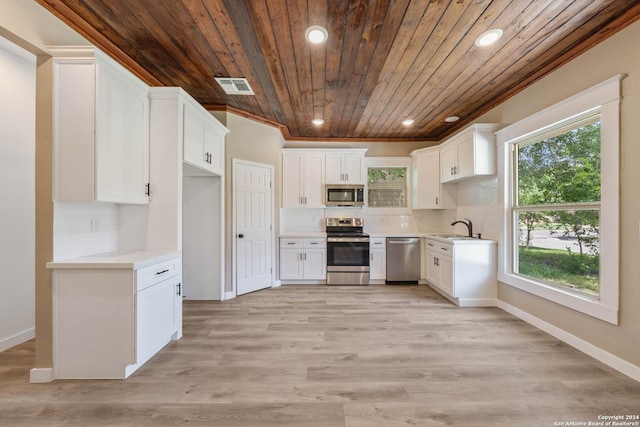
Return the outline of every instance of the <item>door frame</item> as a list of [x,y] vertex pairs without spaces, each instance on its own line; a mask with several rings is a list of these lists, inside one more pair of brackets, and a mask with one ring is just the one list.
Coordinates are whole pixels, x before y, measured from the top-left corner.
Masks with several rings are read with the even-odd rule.
[[274,166],[270,165],[236,158],[232,158],[232,172],[231,176],[232,186],[232,233],[230,237],[231,241],[232,273],[232,291],[224,293],[224,299],[236,298],[237,294],[237,240],[235,237],[237,234],[237,218],[236,213],[237,195],[236,170],[238,165],[254,166],[269,169],[270,175],[270,188],[269,195],[271,203],[271,228],[270,232],[271,246],[271,287],[277,287],[275,279],[276,270],[275,265],[275,228],[274,224],[275,220],[275,201],[274,178]]

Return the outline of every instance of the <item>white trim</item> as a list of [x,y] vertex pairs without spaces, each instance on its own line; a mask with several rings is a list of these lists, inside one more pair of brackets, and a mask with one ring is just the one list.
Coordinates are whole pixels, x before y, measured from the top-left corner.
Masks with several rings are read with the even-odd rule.
[[640,382],[640,367],[635,365],[608,352],[563,330],[540,319],[516,307],[502,301],[498,301],[498,307],[503,310],[547,333],[618,371],[626,375],[635,380]]
[[237,190],[235,178],[235,171],[238,164],[269,169],[271,184],[270,188],[271,208],[271,240],[272,244],[271,257],[271,286],[272,288],[276,280],[275,263],[276,239],[275,234],[275,187],[274,166],[269,164],[265,164],[236,158],[232,158],[232,170],[231,174],[232,184],[232,229],[233,233],[231,237],[232,247],[232,290],[225,293],[225,300],[232,298],[227,298],[227,294],[232,294],[234,299],[237,295],[237,278],[236,239],[233,237],[237,235],[237,219],[236,204]]
[[46,383],[50,382],[54,380],[53,368],[32,368],[30,371],[30,383]]
[[5,338],[0,341],[0,352],[4,351],[10,348],[23,343],[35,337],[35,328],[29,328],[29,329]]
[[235,291],[230,291],[232,292],[224,292],[222,297],[222,301],[233,299],[237,296],[236,295]]
[[282,285],[282,281],[280,280],[275,280],[272,285],[273,288],[280,287]]
[[493,298],[485,299],[463,298],[458,298],[458,307],[497,307],[498,300]]
[[[498,198],[503,201],[501,219],[498,271],[498,280],[506,284],[615,325],[618,325],[619,295],[619,172],[620,95],[621,81],[626,75],[619,74],[578,94],[523,119],[496,132],[498,153]],[[595,300],[551,286],[547,286],[513,273],[512,260],[513,246],[510,235],[514,227],[511,211],[513,194],[511,190],[512,182],[512,143],[527,135],[555,125],[593,110],[599,110],[601,121],[601,160],[602,158],[600,241],[601,256],[600,281],[600,300]]]

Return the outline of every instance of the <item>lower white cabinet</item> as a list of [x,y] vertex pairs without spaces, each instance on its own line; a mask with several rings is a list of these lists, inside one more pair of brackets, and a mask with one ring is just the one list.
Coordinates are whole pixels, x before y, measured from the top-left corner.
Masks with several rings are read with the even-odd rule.
[[322,238],[280,238],[280,280],[326,280],[326,239]]
[[370,238],[370,280],[386,280],[386,238],[381,237],[379,238]]
[[495,241],[476,239],[464,239],[447,241],[446,239],[432,239],[428,237],[424,239],[425,273],[426,279],[429,285],[459,306],[495,306],[497,301],[497,246]]
[[161,257],[158,262],[120,262],[108,263],[101,259],[88,258],[77,262],[54,262],[47,265],[53,269],[53,377],[57,379],[125,379],[152,357],[170,341],[180,339],[182,332],[181,257]]

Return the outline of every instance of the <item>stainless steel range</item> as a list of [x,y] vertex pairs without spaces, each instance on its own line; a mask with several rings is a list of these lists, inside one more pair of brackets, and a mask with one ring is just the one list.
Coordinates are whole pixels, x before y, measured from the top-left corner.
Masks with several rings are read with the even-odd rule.
[[327,248],[327,285],[368,285],[370,272],[369,255],[369,235],[363,232],[364,219],[360,218],[326,218]]

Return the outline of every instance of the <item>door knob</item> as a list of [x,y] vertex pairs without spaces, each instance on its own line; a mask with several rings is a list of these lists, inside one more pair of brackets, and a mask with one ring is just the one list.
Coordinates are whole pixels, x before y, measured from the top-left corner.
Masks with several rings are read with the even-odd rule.
[[238,238],[244,238],[244,234],[238,234]]

